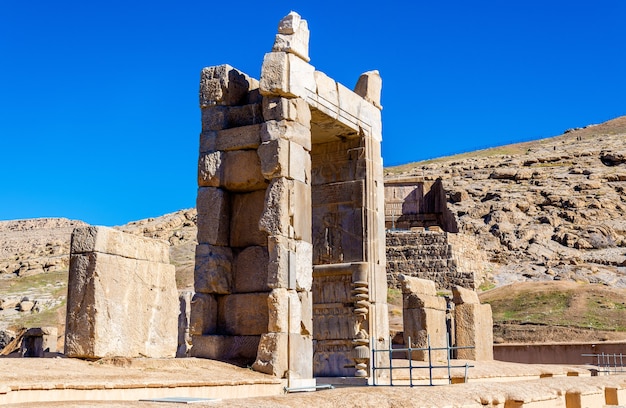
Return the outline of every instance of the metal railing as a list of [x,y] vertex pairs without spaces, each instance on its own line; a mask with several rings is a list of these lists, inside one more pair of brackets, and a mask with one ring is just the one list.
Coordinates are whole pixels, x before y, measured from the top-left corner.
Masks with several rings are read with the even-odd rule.
[[602,352],[597,354],[581,354],[581,356],[586,357],[591,357],[595,360],[595,364],[591,363],[593,365],[597,368],[597,373],[602,373],[605,375],[620,373],[626,373],[626,368],[624,364],[626,359],[624,354],[620,353],[606,353]]
[[[467,382],[468,369],[474,366],[467,363],[463,365],[451,365],[451,357],[454,352],[459,349],[473,349],[473,346],[464,346],[462,347],[450,346],[448,338],[446,342],[446,347],[432,347],[430,341],[430,335],[427,338],[427,347],[423,348],[417,348],[411,347],[411,338],[407,338],[409,346],[406,348],[391,348],[391,336],[389,340],[390,349],[372,349],[372,386],[385,385],[394,386],[393,379],[393,370],[409,370],[409,382],[408,386],[423,385],[421,384],[414,384],[413,370],[428,369],[428,385],[433,387],[433,369],[446,369],[448,384],[452,384],[452,368],[464,368],[464,382]],[[432,362],[432,351],[446,350],[446,365],[434,365]],[[408,360],[408,366],[393,366],[393,353],[407,352]],[[426,360],[427,365],[413,365],[412,355],[417,351],[427,352],[428,359]],[[379,384],[378,381],[377,371],[385,371],[386,369],[389,373],[389,384]],[[377,366],[377,353],[386,353],[388,357],[388,366]]]

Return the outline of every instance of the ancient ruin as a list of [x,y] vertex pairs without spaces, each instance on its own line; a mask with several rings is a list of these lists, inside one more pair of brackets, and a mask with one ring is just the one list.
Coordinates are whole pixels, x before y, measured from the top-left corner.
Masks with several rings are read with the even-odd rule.
[[191,313],[192,356],[250,363],[254,369],[288,379],[290,386],[310,385],[314,376],[369,376],[370,347],[386,345],[388,333],[386,291],[381,144],[381,78],[376,70],[361,75],[353,92],[309,64],[307,22],[293,11],[280,21],[273,49],[263,60],[260,82],[228,65],[203,68],[199,87],[202,118],[198,178],[198,245],[196,253],[195,290]]
[[169,246],[164,242],[128,234],[107,227],[81,227],[72,232],[65,337],[65,355],[69,357],[88,358],[117,357],[174,357],[176,353],[178,331],[177,324],[179,305],[175,279],[175,267],[169,263]]

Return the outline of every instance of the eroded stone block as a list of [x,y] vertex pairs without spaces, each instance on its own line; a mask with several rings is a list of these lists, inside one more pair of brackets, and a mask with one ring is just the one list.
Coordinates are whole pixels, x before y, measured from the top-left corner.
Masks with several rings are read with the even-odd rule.
[[218,328],[221,333],[229,335],[260,335],[268,331],[269,316],[268,311],[268,299],[269,293],[248,293],[246,294],[234,294],[222,296],[218,299]]
[[308,54],[309,48],[309,32],[306,20],[300,20],[294,29],[290,30],[292,33],[283,33],[279,32],[276,36],[272,51],[279,52],[285,52],[294,54],[309,63],[310,59]]
[[268,272],[268,285],[273,288],[283,288],[296,289],[299,291],[310,290],[312,283],[312,275],[310,271],[312,268],[311,257],[312,248],[311,244],[281,236],[270,236],[268,240],[269,259]]
[[201,293],[195,293],[192,299],[192,304],[189,327],[189,332],[192,336],[201,335],[215,334],[217,327],[217,311],[218,313],[217,301],[214,295]]
[[203,108],[215,105],[236,105],[245,103],[248,91],[256,85],[253,80],[245,74],[229,65],[228,64],[204,68],[201,73],[200,86],[200,106]]
[[382,80],[378,70],[374,70],[363,73],[359,78],[355,87],[354,92],[358,95],[378,108],[382,110],[381,101]]
[[89,358],[100,358],[112,356],[137,357],[174,357],[176,353],[178,332],[177,328],[178,300],[175,278],[175,269],[173,265],[129,258],[97,252],[71,254],[68,290],[65,347],[65,353],[68,357]]
[[287,333],[265,333],[261,337],[258,349],[257,358],[252,367],[254,370],[283,378],[286,374],[289,367],[288,356],[288,346],[289,338]]
[[278,139],[285,139],[303,146],[307,151],[311,151],[311,132],[309,128],[297,122],[287,121],[288,120],[276,121],[271,120],[264,123],[261,132],[261,138],[262,142],[267,142]]
[[271,290],[267,283],[268,277],[267,271],[269,259],[268,251],[267,247],[256,246],[252,246],[242,250],[235,258],[234,269],[234,293],[266,292]]
[[283,177],[296,180],[305,183],[309,182],[311,177],[311,160],[309,152],[302,146],[284,139],[278,139],[265,142],[259,147],[258,152],[261,162],[262,175],[269,180],[274,178]]
[[254,192],[243,194],[233,194],[230,227],[230,246],[242,248],[250,246],[267,246],[267,233],[263,231],[259,228],[259,222],[263,213],[265,204],[265,190],[260,190]]
[[298,333],[289,333],[289,346],[289,368],[288,379],[309,378],[313,378],[313,346],[311,336],[307,335],[303,336]]
[[232,269],[233,257],[231,248],[204,244],[198,244],[196,248],[194,275],[194,286],[196,292],[215,294],[227,294],[231,293],[232,287]]
[[[446,326],[445,311],[426,308],[421,308],[417,309],[403,309],[404,337],[405,345],[409,345],[409,337],[413,348],[428,348],[428,340],[430,337],[430,346],[433,348],[445,348],[447,344],[446,338],[447,334]],[[446,360],[446,350],[433,350],[430,355],[433,361],[442,361]],[[424,361],[428,359],[428,350],[413,351],[412,359]]]
[[205,187],[220,187],[222,176],[222,160],[223,152],[216,151],[202,154],[201,153],[198,164],[198,186]]
[[281,97],[270,97],[272,96],[263,98],[263,116],[265,121],[278,121],[287,120],[297,122],[310,129],[311,115],[310,107],[304,99],[298,98],[294,98],[290,99]]
[[335,376],[354,376],[355,372],[354,363],[352,355],[353,346],[351,340],[332,340],[328,341],[316,340],[313,344],[314,349],[313,360],[313,372],[316,377]]
[[197,238],[199,243],[204,244],[219,245],[223,246],[228,245],[229,241],[230,202],[228,193],[220,188],[208,187],[199,188],[196,202],[198,231]]
[[261,162],[255,150],[238,150],[232,151],[224,152],[223,157],[222,171],[223,185],[226,190],[236,192],[246,192],[258,190],[266,188],[267,184],[261,172]]
[[111,228],[92,226],[77,228],[73,231],[71,241],[71,253],[75,254],[96,252],[120,256],[133,259],[144,260],[161,263],[169,263],[169,246],[166,242],[125,233]]
[[331,107],[339,106],[337,86],[337,82],[328,76],[324,73],[320,71],[315,71],[314,76],[316,82],[316,86],[317,94],[325,102]]
[[456,346],[460,347],[469,346],[473,346],[473,349],[461,349],[457,350],[457,358],[461,359],[480,360],[493,360],[493,325],[491,305],[487,304],[483,305],[477,304],[460,304],[455,306],[454,314],[455,318],[455,328]]
[[215,148],[217,150],[227,151],[234,150],[255,149],[260,145],[262,124],[255,124],[246,126],[236,127],[223,130],[217,131],[216,135]]
[[453,297],[453,301],[455,305],[466,304],[480,304],[480,300],[476,291],[468,289],[458,286],[452,286]]
[[304,97],[307,95],[315,92],[316,87],[314,75],[315,68],[302,59],[297,55],[284,52],[272,52],[265,55],[261,71],[260,88],[261,95],[266,96]]
[[222,361],[233,362],[245,365],[250,365],[255,361],[261,336],[235,336],[213,335],[207,335],[203,336],[192,336],[192,346],[190,353],[192,357],[207,358]]
[[284,178],[277,178],[272,180],[266,194],[265,198],[266,202],[259,226],[270,235],[280,235],[292,238],[306,240],[304,241],[311,242],[310,191],[310,187],[303,183],[297,181]]

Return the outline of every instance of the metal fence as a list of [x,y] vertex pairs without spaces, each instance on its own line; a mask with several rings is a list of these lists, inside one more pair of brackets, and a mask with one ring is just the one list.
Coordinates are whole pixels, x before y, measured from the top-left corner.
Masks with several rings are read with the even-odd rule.
[[[464,382],[467,382],[468,369],[474,366],[467,363],[463,365],[451,365],[452,356],[456,354],[456,350],[461,349],[471,349],[475,347],[471,346],[459,347],[450,346],[448,339],[446,347],[431,347],[430,336],[427,336],[427,347],[423,348],[417,348],[411,347],[412,342],[409,336],[408,341],[409,346],[406,348],[391,348],[391,337],[389,340],[390,349],[372,349],[372,385],[387,385],[391,386],[398,385],[407,385],[411,387],[418,385],[426,385],[433,386],[433,371],[437,369],[443,369],[447,370],[447,376],[448,384],[452,384],[452,368],[464,368]],[[408,370],[409,374],[409,384],[394,384],[393,376],[395,370]],[[446,365],[435,365],[432,361],[432,351],[446,350]],[[428,384],[414,384],[414,370],[428,370]],[[408,366],[393,366],[393,354],[406,352],[408,357]],[[420,351],[427,352],[427,361],[420,361],[417,366],[413,364],[412,356],[414,351]],[[377,353],[387,356],[387,365],[377,366]],[[389,375],[389,383],[380,384],[378,377],[386,371]],[[419,365],[419,363],[427,363],[427,365]]]
[[624,354],[620,353],[603,353],[596,354],[581,354],[581,356],[586,357],[591,357],[593,361],[591,364],[598,368],[592,369],[596,371],[596,375],[600,373],[607,375],[621,373],[626,373],[626,368],[624,364],[626,359]]

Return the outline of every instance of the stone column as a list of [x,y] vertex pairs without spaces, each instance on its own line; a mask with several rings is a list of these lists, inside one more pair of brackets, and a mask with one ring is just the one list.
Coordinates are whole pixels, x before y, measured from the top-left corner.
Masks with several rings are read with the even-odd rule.
[[[405,346],[409,346],[409,340],[412,347],[421,348],[428,348],[428,341],[430,337],[430,347],[440,349],[431,352],[430,357],[433,363],[447,360],[446,350],[440,350],[447,347],[446,312],[446,302],[444,298],[437,296],[434,281],[420,279],[399,274],[403,295],[403,317]],[[411,358],[417,360],[428,361],[429,351],[413,351]]]
[[455,346],[461,347],[466,346],[473,346],[473,349],[461,349],[457,350],[457,358],[462,359],[466,359],[479,361],[484,360],[493,360],[493,323],[491,305],[487,304],[480,304],[478,296],[476,292],[456,285],[453,289],[453,300],[455,304]]

